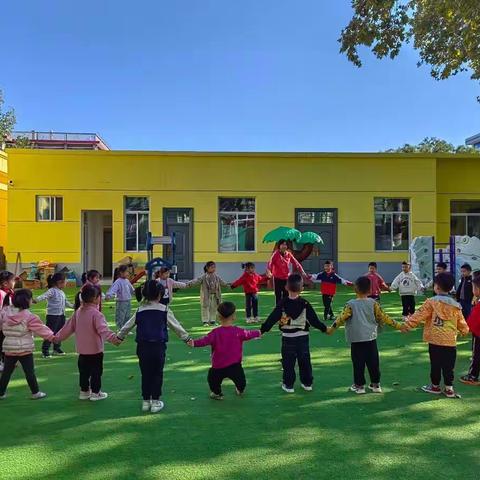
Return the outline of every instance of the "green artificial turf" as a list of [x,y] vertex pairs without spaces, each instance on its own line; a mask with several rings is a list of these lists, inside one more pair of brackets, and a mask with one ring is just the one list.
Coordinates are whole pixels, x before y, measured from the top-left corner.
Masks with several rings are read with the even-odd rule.
[[[61,358],[41,359],[37,343],[36,368],[41,388],[49,397],[40,401],[31,401],[21,369],[16,370],[8,391],[8,398],[0,403],[0,476],[1,480],[70,479],[268,479],[418,479],[449,478],[466,480],[479,478],[480,462],[478,455],[480,388],[456,384],[463,398],[459,400],[434,397],[418,391],[418,387],[428,382],[429,366],[427,348],[421,340],[421,330],[405,335],[386,328],[379,338],[384,394],[358,396],[346,390],[352,382],[351,363],[342,330],[330,338],[315,329],[311,334],[311,349],[315,380],[314,392],[306,393],[297,386],[295,394],[289,395],[280,390],[280,336],[276,328],[259,340],[245,343],[244,363],[248,384],[244,398],[235,397],[233,384],[227,383],[224,388],[225,401],[209,400],[206,378],[209,361],[209,349],[189,349],[172,334],[168,347],[163,399],[167,407],[158,414],[141,414],[140,381],[133,335],[119,347],[106,345],[103,386],[110,398],[101,402],[79,401],[76,359],[72,338],[63,344],[68,356]],[[200,324],[200,310],[197,291],[177,292],[173,305],[176,316],[195,337],[208,332]],[[469,363],[469,338],[460,340],[456,376],[465,372]],[[382,301],[387,312],[398,318],[400,311],[397,294],[385,294]],[[226,293],[223,299],[234,300],[239,308],[237,324],[243,325],[243,293]],[[261,313],[264,318],[273,305],[273,292],[262,292],[260,296]],[[346,287],[335,299],[336,312],[352,294]],[[307,292],[306,296],[322,314],[321,298],[318,292]],[[106,303],[103,310],[113,326],[114,303]],[[33,310],[44,318],[45,305],[36,305]]]

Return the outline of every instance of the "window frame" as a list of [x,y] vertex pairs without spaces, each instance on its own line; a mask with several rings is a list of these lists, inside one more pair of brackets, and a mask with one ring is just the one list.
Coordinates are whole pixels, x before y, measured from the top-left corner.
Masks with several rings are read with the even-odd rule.
[[[457,213],[453,213],[452,210],[453,203],[461,203],[478,202],[480,205],[480,200],[477,200],[450,200],[450,235],[453,236],[452,229],[452,216],[457,218],[461,217],[465,219],[465,232],[462,236],[470,236],[468,232],[469,230],[469,217],[480,217],[480,212],[474,213],[465,212]],[[456,233],[455,236],[459,236]]]
[[[35,204],[36,222],[63,222],[64,214],[64,197],[59,195],[35,195]],[[39,211],[39,203],[40,199],[44,199],[45,198],[49,199],[50,203],[50,219],[44,219],[40,218]],[[60,198],[62,204],[61,213],[61,219],[57,219],[57,202]]]
[[[217,196],[217,205],[218,243],[218,253],[220,254],[257,253],[257,198],[252,196]],[[228,215],[237,215],[237,231],[236,233],[237,239],[236,243],[237,249],[232,251],[221,251],[221,214]],[[254,250],[238,250],[238,225],[239,215],[246,217],[249,215],[254,215]],[[230,211],[220,210],[220,199],[253,199],[254,203],[254,212],[246,212]]]
[[[380,253],[386,253],[409,252],[411,241],[411,223],[412,203],[412,199],[409,197],[397,197],[383,196],[381,197],[377,196],[373,198],[374,207],[373,214],[373,224],[374,228],[373,231],[374,251]],[[408,215],[408,245],[406,249],[393,249],[393,247],[388,250],[381,249],[377,249],[376,224],[376,215],[389,215],[391,219],[391,217],[395,215]],[[408,200],[409,204],[409,207],[408,211],[400,211],[396,210],[389,211],[383,210],[378,212],[375,207],[375,200],[378,199],[404,200]],[[393,246],[393,221],[391,221],[391,231],[390,235],[391,239],[391,243]]]
[[[125,252],[134,252],[138,253],[147,251],[147,249],[139,249],[139,215],[147,215],[148,219],[147,224],[147,235],[150,230],[150,225],[151,219],[150,212],[151,214],[151,209],[150,197],[142,195],[141,196],[127,195],[124,198],[124,226],[123,230],[124,240],[124,246]],[[128,249],[127,244],[127,215],[136,215],[136,250]],[[127,209],[127,198],[146,198],[148,202],[148,210],[131,210]]]

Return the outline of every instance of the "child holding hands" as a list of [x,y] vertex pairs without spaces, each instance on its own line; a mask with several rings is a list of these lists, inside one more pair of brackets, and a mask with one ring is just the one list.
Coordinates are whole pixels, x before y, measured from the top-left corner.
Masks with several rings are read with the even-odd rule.
[[79,381],[80,387],[79,400],[97,401],[106,399],[109,395],[101,390],[101,379],[103,372],[104,340],[118,346],[120,342],[114,332],[109,329],[105,318],[98,308],[101,298],[101,292],[100,288],[87,283],[81,290],[82,303],[65,325],[55,336],[54,343],[65,340],[74,333],[78,359]]
[[188,288],[195,286],[200,285],[200,298],[202,322],[204,326],[211,325],[215,325],[217,309],[221,301],[221,287],[227,287],[230,285],[222,279],[216,272],[216,264],[212,261],[208,261],[204,267],[204,274],[197,278],[187,283]]
[[163,383],[163,376],[168,338],[168,327],[174,330],[177,336],[186,342],[191,338],[168,307],[161,303],[165,288],[155,280],[149,280],[143,285],[142,292],[144,300],[133,317],[127,322],[117,334],[119,339],[123,340],[132,329],[136,327],[137,354],[141,373],[142,403],[142,411],[156,413],[163,409],[164,403],[161,399]]
[[353,383],[349,390],[357,394],[366,394],[365,366],[368,370],[371,382],[368,388],[375,393],[382,393],[380,382],[380,371],[379,356],[376,338],[378,334],[378,325],[387,324],[398,330],[402,328],[401,324],[395,321],[383,312],[378,302],[369,296],[371,289],[371,281],[366,275],[357,279],[355,283],[356,298],[348,302],[340,315],[328,330],[328,334],[332,334],[338,327],[345,325],[345,334],[347,342],[351,347],[351,356],[353,367]]
[[434,288],[435,296],[426,300],[425,302],[415,314],[409,317],[405,323],[404,330],[407,331],[424,322],[423,338],[425,342],[429,344],[429,352],[431,369],[430,374],[431,384],[423,386],[422,390],[427,393],[438,395],[442,393],[440,386],[442,374],[444,382],[444,395],[449,398],[458,398],[453,388],[454,372],[457,351],[456,346],[458,332],[463,336],[468,334],[469,328],[462,314],[462,306],[448,295],[455,283],[453,275],[447,273],[440,273],[434,277]]
[[27,289],[20,289],[14,292],[12,300],[12,305],[4,308],[0,313],[0,326],[4,336],[3,350],[5,354],[5,363],[3,372],[0,379],[0,399],[6,398],[6,391],[12,374],[18,361],[21,364],[28,384],[32,394],[32,399],[42,399],[47,395],[40,391],[35,373],[34,366],[33,352],[35,348],[34,341],[34,334],[38,335],[46,340],[52,341],[54,337],[54,333],[46,326],[42,322],[38,316],[31,313],[29,309],[32,303],[32,292]]
[[326,334],[327,326],[319,320],[317,315],[310,303],[300,296],[303,289],[303,282],[301,274],[290,274],[286,283],[287,297],[280,302],[261,326],[261,334],[267,333],[277,322],[282,333],[282,350],[283,382],[281,388],[288,393],[294,393],[294,385],[296,377],[295,365],[298,360],[301,386],[306,391],[312,391],[313,377],[309,346],[309,326],[319,329]]
[[246,323],[249,324],[259,322],[258,313],[258,297],[259,285],[268,281],[268,275],[260,275],[255,272],[255,264],[251,262],[246,263],[241,265],[244,270],[244,274],[230,285],[232,289],[242,285],[245,293],[246,311]]
[[207,335],[199,339],[193,340],[189,340],[188,344],[192,347],[202,347],[210,345],[212,350],[212,366],[209,370],[208,375],[208,383],[211,391],[210,398],[222,401],[223,397],[221,386],[224,379],[227,378],[231,379],[235,385],[237,395],[242,395],[246,387],[246,380],[244,371],[242,365],[242,354],[243,342],[262,336],[259,330],[247,330],[234,326],[236,306],[230,302],[224,302],[219,305],[218,310],[219,319],[221,326],[214,329]]

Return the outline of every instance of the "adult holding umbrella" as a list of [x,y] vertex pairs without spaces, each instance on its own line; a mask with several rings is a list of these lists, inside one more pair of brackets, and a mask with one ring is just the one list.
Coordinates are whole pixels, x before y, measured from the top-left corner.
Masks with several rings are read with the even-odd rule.
[[289,296],[285,288],[288,277],[291,272],[291,266],[300,272],[305,279],[309,279],[300,263],[288,249],[288,240],[293,241],[300,239],[302,233],[295,229],[286,227],[279,227],[265,236],[263,242],[275,241],[275,237],[282,236],[277,242],[276,248],[267,265],[267,275],[273,277],[276,305],[280,303],[282,299]]

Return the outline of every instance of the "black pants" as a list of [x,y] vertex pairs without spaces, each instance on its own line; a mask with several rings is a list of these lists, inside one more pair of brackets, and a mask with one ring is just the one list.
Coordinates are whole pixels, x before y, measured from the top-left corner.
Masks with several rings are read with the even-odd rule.
[[324,307],[324,319],[326,320],[330,317],[331,319],[334,315],[332,308],[333,296],[334,295],[330,295],[322,294],[322,299]]
[[359,386],[363,386],[366,384],[365,373],[365,367],[367,367],[372,385],[380,383],[380,370],[378,349],[376,340],[361,342],[353,342],[351,345],[351,357],[353,365],[353,380],[355,385]]
[[17,356],[12,356],[6,355],[5,360],[4,369],[0,378],[0,396],[4,395],[15,367],[17,360],[21,364],[28,384],[33,395],[39,392],[39,388],[34,368],[33,354],[27,354],[29,355]]
[[478,380],[480,372],[480,337],[472,334],[472,359],[468,374],[468,375],[473,377]]
[[442,373],[445,386],[452,386],[454,378],[454,370],[456,359],[456,354],[457,352],[456,347],[434,345],[429,343],[429,351],[431,367],[431,371],[430,375],[432,385],[440,385]]
[[86,392],[91,390],[92,393],[99,393],[101,389],[101,379],[103,372],[103,353],[98,353],[96,354],[79,354],[78,359],[79,383],[81,391]]
[[403,316],[407,316],[412,314],[415,313],[415,296],[413,295],[403,295],[401,296],[402,308],[402,314]]
[[285,288],[287,281],[288,280],[284,280],[277,278],[274,277],[274,288],[276,303],[277,306],[281,303],[282,299],[288,297],[288,293]]
[[144,400],[158,400],[162,394],[163,378],[163,374],[167,347],[165,342],[139,342],[137,345],[137,354],[142,377],[141,383],[142,391],[142,396]]
[[222,394],[221,386],[224,379],[227,378],[232,380],[239,392],[243,392],[246,387],[246,377],[241,363],[236,363],[224,368],[210,368],[208,374],[207,380],[211,391],[212,392],[218,395]]
[[5,337],[2,331],[0,329],[0,362],[3,362],[5,356],[3,350],[3,342]]
[[252,310],[253,312],[253,317],[258,317],[258,298],[257,294],[253,293],[247,293],[245,294],[246,306],[246,317],[248,318],[252,317]]
[[461,300],[458,302],[461,304],[462,308],[462,313],[465,319],[467,319],[469,316],[471,312],[472,307],[472,303],[471,301]]
[[301,383],[306,386],[311,386],[313,383],[313,375],[309,347],[309,334],[296,337],[282,337],[282,349],[283,383],[288,388],[293,388],[296,379],[295,366],[298,360],[298,364]]
[[[65,325],[65,315],[50,315],[46,314],[46,326],[50,328],[55,334]],[[51,342],[45,339],[42,344],[42,354],[48,354],[50,348]],[[62,347],[60,343],[53,345],[54,351],[61,351],[60,347]]]

